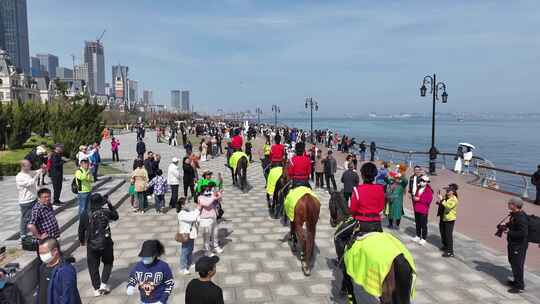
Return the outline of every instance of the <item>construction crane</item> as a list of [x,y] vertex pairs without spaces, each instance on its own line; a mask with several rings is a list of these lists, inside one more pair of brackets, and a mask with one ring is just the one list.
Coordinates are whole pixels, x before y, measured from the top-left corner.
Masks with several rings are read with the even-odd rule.
[[106,29],[104,29],[100,36],[97,37],[96,40],[99,45],[101,40],[102,39],[106,32]]

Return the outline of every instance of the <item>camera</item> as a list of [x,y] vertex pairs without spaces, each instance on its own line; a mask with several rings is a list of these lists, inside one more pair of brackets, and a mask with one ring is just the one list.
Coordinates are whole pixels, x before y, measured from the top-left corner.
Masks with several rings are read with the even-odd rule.
[[500,224],[498,225],[497,226],[497,230],[495,234],[495,236],[499,237],[500,238],[501,238],[504,231],[506,231],[507,227],[507,225],[505,224]]

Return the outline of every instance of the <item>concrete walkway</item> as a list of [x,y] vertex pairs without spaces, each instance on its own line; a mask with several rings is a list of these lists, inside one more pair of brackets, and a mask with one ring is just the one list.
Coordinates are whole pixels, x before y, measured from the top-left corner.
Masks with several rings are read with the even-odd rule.
[[[322,204],[316,239],[316,261],[311,277],[304,277],[300,269],[299,261],[292,255],[287,244],[280,241],[288,229],[268,217],[264,195],[264,180],[260,163],[253,163],[248,170],[248,179],[253,187],[249,193],[244,194],[232,187],[230,177],[223,166],[224,158],[202,163],[203,169],[209,168],[215,173],[224,171],[225,183],[224,206],[226,221],[220,225],[220,239],[225,251],[221,256],[215,280],[224,290],[227,303],[345,303],[337,291],[342,278],[330,262],[335,256],[332,240],[333,230],[329,225],[328,194],[317,189]],[[508,267],[503,260],[474,240],[458,235],[456,239],[456,250],[463,258],[442,259],[438,250],[438,233],[432,225],[430,243],[423,247],[411,242],[410,237],[413,233],[413,222],[404,218],[401,231],[395,233],[413,253],[418,270],[417,296],[413,303],[540,303],[540,278],[527,274],[527,293],[520,295],[510,295],[499,281],[508,273]],[[177,285],[169,303],[184,303],[185,286],[196,275],[184,276],[179,273],[179,262],[178,245],[173,239],[177,228],[176,214],[173,210],[165,214],[160,214],[150,211],[142,215],[132,213],[129,203],[124,203],[119,210],[121,219],[111,227],[115,246],[115,264],[110,283],[114,289],[110,295],[97,298],[91,297],[92,290],[86,265],[86,248],[80,248],[73,253],[77,259],[78,279],[79,287],[84,303],[138,303],[138,296],[125,296],[126,281],[130,268],[139,259],[137,255],[143,240],[155,238],[160,239],[166,247],[166,255],[162,258],[172,266]],[[152,143],[148,144],[152,150],[167,156],[181,156],[183,152],[163,144]],[[129,143],[135,134],[122,135],[121,158],[134,154],[134,146],[129,147]],[[200,256],[202,243],[198,238],[195,247],[196,256]],[[161,168],[166,169],[169,159],[163,158]]]

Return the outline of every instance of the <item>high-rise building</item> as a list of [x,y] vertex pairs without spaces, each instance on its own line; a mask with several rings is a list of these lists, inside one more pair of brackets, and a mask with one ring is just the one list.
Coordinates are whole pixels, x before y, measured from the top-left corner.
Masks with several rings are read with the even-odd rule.
[[181,100],[181,91],[179,90],[172,90],[171,93],[171,107],[176,110],[180,110]]
[[42,71],[43,72],[47,72],[47,76],[51,79],[57,78],[56,77],[56,69],[59,65],[59,61],[57,56],[50,54],[36,54],[36,57],[39,59]]
[[74,74],[73,70],[68,68],[62,67],[57,67],[56,70],[56,77],[62,79],[73,79]]
[[128,101],[128,73],[129,67],[120,65],[116,65],[112,67],[112,78],[114,90],[115,97],[123,99]]
[[129,87],[128,93],[129,91],[128,98],[130,104],[135,104],[139,100],[138,89],[138,81],[134,80],[128,80],[128,89]]
[[86,63],[88,68],[88,80],[87,84],[91,95],[104,95],[105,91],[105,71],[104,50],[103,45],[98,41],[85,41],[85,47],[83,53],[84,63]]
[[111,87],[110,83],[105,83],[105,95],[108,96],[114,96],[112,87]]
[[42,71],[39,58],[35,57],[31,57],[31,76],[34,77],[41,77],[42,75]]
[[0,49],[6,50],[11,58],[11,62],[25,73],[30,75],[30,66],[29,43],[28,32],[27,9],[26,0],[0,0]]
[[88,82],[89,84],[89,75],[88,66],[85,62],[84,64],[78,65],[75,66],[74,75],[76,80],[84,80],[86,84],[88,89],[89,89]]
[[190,112],[190,93],[188,90],[184,90],[181,92],[182,98],[182,111],[185,112]]
[[143,103],[145,106],[149,105],[153,103],[153,92],[150,90],[144,90],[143,93]]

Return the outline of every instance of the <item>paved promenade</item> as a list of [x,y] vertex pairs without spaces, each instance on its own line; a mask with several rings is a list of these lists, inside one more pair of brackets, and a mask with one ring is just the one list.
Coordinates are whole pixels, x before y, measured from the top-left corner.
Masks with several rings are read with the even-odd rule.
[[[316,261],[311,277],[304,277],[300,269],[299,261],[293,257],[287,244],[280,241],[288,229],[268,217],[264,195],[264,181],[260,163],[253,163],[248,170],[249,181],[253,187],[249,193],[244,194],[232,187],[229,174],[225,170],[223,158],[202,163],[203,169],[208,168],[215,173],[224,171],[225,183],[224,206],[226,221],[220,225],[220,239],[224,249],[215,280],[224,290],[227,303],[344,303],[344,299],[337,293],[341,278],[331,262],[335,255],[332,240],[333,228],[329,227],[328,194],[317,189],[322,205],[316,240]],[[441,258],[438,249],[438,234],[434,227],[430,227],[431,234],[430,243],[423,247],[411,242],[410,237],[413,233],[413,222],[405,218],[402,224],[402,230],[395,233],[413,253],[418,270],[417,296],[413,303],[540,303],[540,278],[526,274],[527,292],[521,295],[511,295],[506,292],[507,288],[498,281],[509,274],[508,266],[504,258],[471,239],[458,235],[456,241],[456,250],[461,257],[448,259]],[[129,203],[125,203],[119,208],[120,220],[112,226],[112,233],[115,244],[115,266],[111,277],[112,293],[106,297],[93,298],[85,258],[85,248],[80,248],[73,253],[77,259],[79,289],[85,303],[138,303],[138,297],[125,295],[126,280],[131,267],[138,259],[137,255],[142,242],[147,239],[158,238],[166,245],[165,259],[173,268],[177,285],[170,303],[184,303],[184,293],[186,285],[195,275],[185,276],[179,273],[179,260],[178,245],[174,240],[174,234],[177,228],[176,213],[172,210],[165,214],[157,214],[152,210],[142,215],[131,213]],[[172,156],[182,156],[183,151],[156,142],[151,134],[147,144],[148,148],[164,155],[160,168],[165,170]],[[122,143],[120,157],[124,158],[134,154],[134,133],[120,136]],[[196,257],[200,256],[202,243],[198,238],[195,247]]]

